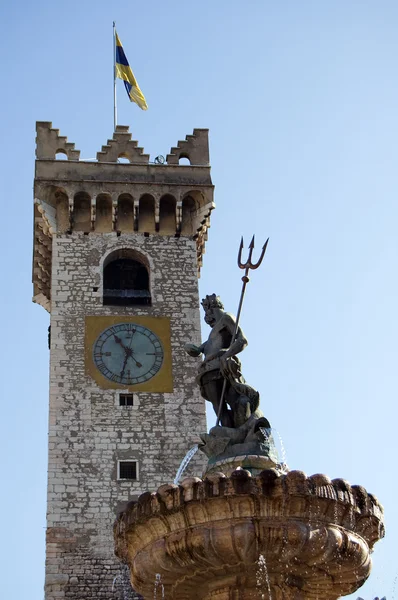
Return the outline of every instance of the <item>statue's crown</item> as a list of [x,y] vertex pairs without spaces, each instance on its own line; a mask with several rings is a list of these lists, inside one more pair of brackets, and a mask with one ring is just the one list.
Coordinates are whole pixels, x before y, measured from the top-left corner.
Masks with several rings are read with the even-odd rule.
[[203,298],[201,303],[204,309],[206,310],[210,308],[217,308],[224,309],[224,306],[220,298],[220,297],[215,294],[211,294],[213,295],[207,295],[204,299]]

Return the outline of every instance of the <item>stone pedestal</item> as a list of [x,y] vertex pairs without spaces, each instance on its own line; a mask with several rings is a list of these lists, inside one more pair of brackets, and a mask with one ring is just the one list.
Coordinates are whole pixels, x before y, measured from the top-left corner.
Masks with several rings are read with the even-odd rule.
[[154,493],[143,494],[136,503],[131,503],[116,521],[114,530],[116,555],[129,566],[133,588],[148,599],[153,598],[155,581],[161,579],[167,600],[249,600],[262,598],[276,600],[333,600],[356,591],[369,576],[371,565],[370,552],[375,542],[384,536],[383,510],[376,498],[358,486],[351,486],[342,479],[331,480],[324,475],[306,476],[303,472],[294,471],[284,474],[275,469],[266,469],[253,477],[250,472],[240,468],[228,475],[210,472],[204,479],[187,478],[179,485],[163,485]]

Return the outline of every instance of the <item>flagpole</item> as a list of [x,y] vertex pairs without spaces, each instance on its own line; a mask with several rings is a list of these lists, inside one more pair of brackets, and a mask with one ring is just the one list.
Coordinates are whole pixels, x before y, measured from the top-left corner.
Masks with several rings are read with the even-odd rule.
[[114,131],[116,131],[117,119],[117,109],[116,88],[116,35],[115,22],[113,22],[113,50],[114,60],[113,69],[114,91]]

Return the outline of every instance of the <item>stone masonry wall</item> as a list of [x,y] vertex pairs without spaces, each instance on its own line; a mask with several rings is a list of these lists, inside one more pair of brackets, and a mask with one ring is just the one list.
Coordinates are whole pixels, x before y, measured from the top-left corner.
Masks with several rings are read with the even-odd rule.
[[[137,233],[119,236],[115,233],[97,234],[74,233],[70,235],[56,235],[53,239],[51,329],[48,493],[46,579],[46,600],[66,599],[83,600],[105,599],[126,600],[134,597],[126,585],[124,567],[114,558],[112,527],[117,512],[122,504],[148,490],[156,490],[161,484],[172,481],[182,458],[195,441],[197,433],[206,429],[204,400],[200,397],[195,381],[198,362],[185,354],[183,346],[186,341],[200,342],[200,325],[195,241],[185,237],[146,236]],[[119,391],[102,389],[85,373],[84,358],[85,315],[144,315],[169,317],[171,321],[171,336],[174,388],[172,393],[135,393],[135,406],[122,407],[118,403]],[[115,307],[102,305],[102,262],[109,253],[117,248],[133,248],[146,256],[150,266],[152,306]],[[139,481],[117,481],[117,460],[130,458],[139,462]],[[199,475],[203,464],[202,456],[196,455],[193,469]]]

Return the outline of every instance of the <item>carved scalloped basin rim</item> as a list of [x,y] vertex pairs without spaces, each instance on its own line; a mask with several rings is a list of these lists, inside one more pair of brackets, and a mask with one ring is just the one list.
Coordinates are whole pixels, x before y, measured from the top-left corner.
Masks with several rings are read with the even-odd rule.
[[[383,509],[376,498],[360,486],[352,486],[343,479],[330,480],[327,476],[318,474],[308,477],[301,470],[282,474],[274,469],[266,469],[254,478],[245,469],[237,469],[228,477],[221,473],[208,474],[204,479],[186,478],[178,485],[163,485],[154,493],[144,493],[117,518],[114,528],[115,550],[118,557],[129,565],[133,587],[144,596],[151,597],[156,574],[160,574],[169,598],[207,598],[210,589],[219,589],[226,585],[242,585],[243,576],[245,589],[256,586],[259,555],[265,556],[270,583],[277,597],[287,587],[302,590],[302,598],[337,598],[357,590],[369,575],[371,566],[370,551],[376,541],[384,536]],[[230,583],[238,577],[241,583]]]

